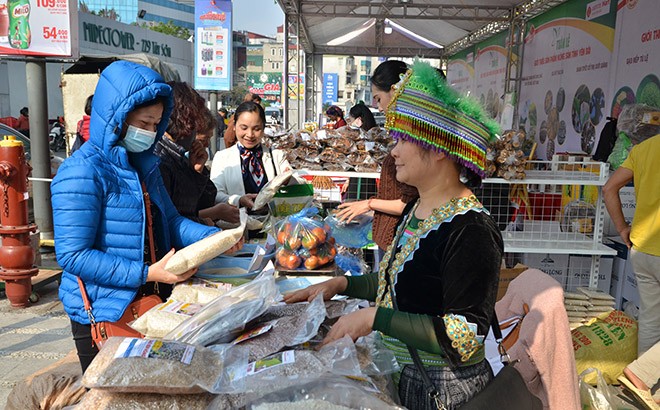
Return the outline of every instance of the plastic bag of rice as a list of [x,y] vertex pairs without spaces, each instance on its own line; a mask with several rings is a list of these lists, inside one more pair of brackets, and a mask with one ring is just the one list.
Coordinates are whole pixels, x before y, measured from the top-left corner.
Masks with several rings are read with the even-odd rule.
[[213,400],[215,396],[209,393],[197,394],[175,395],[167,395],[143,393],[115,393],[97,389],[92,389],[84,395],[82,399],[75,408],[81,410],[87,410],[91,409],[100,410],[132,410],[136,409],[147,410],[205,410]]
[[170,299],[188,303],[206,304],[228,292],[233,288],[233,285],[220,282],[213,282],[197,278],[193,278],[184,282],[176,284],[173,289]]
[[292,171],[287,171],[277,176],[270,181],[265,184],[258,194],[254,201],[253,210],[258,210],[269,203],[273,198],[277,192],[279,188],[288,182],[291,177],[293,173]]
[[136,320],[129,324],[131,328],[135,329],[144,335],[149,338],[162,338],[177,326],[202,308],[202,304],[180,302],[169,298],[167,302],[157,305]]
[[179,342],[165,342],[161,340],[132,338],[110,337],[83,375],[82,384],[88,388],[95,388],[113,392],[134,393],[189,394],[217,391],[234,377],[227,376],[236,368],[247,364],[247,353],[245,349],[236,347],[218,351]]
[[247,214],[244,208],[240,210],[240,227],[233,229],[227,229],[207,237],[188,246],[176,252],[167,262],[165,269],[173,274],[180,275],[207,262],[230,249],[241,240],[244,234],[247,221]]

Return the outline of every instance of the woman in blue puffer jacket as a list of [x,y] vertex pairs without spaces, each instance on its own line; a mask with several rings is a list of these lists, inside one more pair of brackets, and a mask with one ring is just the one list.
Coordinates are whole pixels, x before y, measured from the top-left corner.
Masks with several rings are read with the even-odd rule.
[[[117,61],[108,66],[101,74],[93,99],[89,141],[63,163],[51,184],[56,256],[63,271],[59,296],[71,321],[72,331],[83,373],[98,351],[92,342],[90,322],[85,311],[77,278],[82,279],[91,302],[95,321],[117,322],[138,294],[153,292],[153,282],[171,284],[188,279],[196,270],[177,276],[163,269],[174,248],[179,249],[216,232],[217,228],[202,225],[178,215],[164,187],[158,165],[158,159],[151,151],[164,132],[173,106],[170,88],[158,74],[145,66],[125,61]],[[151,200],[157,262],[151,265],[146,238],[146,215],[141,183],[146,186]]]

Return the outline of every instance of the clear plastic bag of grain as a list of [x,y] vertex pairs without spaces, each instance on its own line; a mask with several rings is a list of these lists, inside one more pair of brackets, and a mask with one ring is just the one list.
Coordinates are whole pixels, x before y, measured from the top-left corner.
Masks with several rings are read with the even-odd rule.
[[214,395],[208,393],[179,395],[167,395],[148,393],[117,393],[96,389],[92,389],[84,395],[82,399],[74,409],[81,410],[87,410],[91,409],[100,410],[132,410],[136,409],[147,410],[205,410],[215,397]]
[[194,315],[183,322],[164,337],[167,340],[179,341],[187,343],[199,344],[205,346],[216,343],[227,343],[235,339],[243,330],[246,324],[265,312],[268,307],[281,297],[273,276],[274,271],[266,270],[251,282],[234,288],[230,291],[205,306]]
[[136,330],[148,338],[161,338],[171,331],[184,321],[189,318],[202,308],[201,304],[181,302],[171,299],[154,307],[134,321],[129,324],[130,327]]
[[402,407],[384,402],[373,395],[373,391],[365,388],[359,384],[348,379],[330,375],[325,375],[314,380],[305,382],[267,394],[260,398],[249,403],[245,408],[249,410],[340,410],[349,409],[372,410],[384,410],[402,409]]
[[396,358],[391,350],[384,346],[381,336],[378,332],[373,332],[366,336],[358,338],[355,344],[362,373],[372,376],[388,375],[400,371],[400,367]]
[[219,282],[214,282],[197,278],[193,278],[184,282],[176,284],[173,289],[170,299],[172,299],[187,303],[195,303],[204,305],[212,301],[230,291],[234,287],[231,284]]
[[[301,303],[306,308],[297,314],[284,316],[273,320],[273,326],[271,330],[266,333],[243,342],[242,345],[250,349],[249,360],[254,361],[263,358],[279,351],[286,347],[298,345],[306,342],[313,338],[318,332],[319,327],[325,318],[326,312],[322,294],[320,294],[310,303]],[[256,324],[262,323],[259,319]]]
[[234,380],[235,369],[243,367],[247,364],[247,350],[237,346],[220,350],[213,350],[198,346],[183,343],[149,339],[110,337],[83,375],[82,383],[85,387],[101,389],[107,391],[129,393],[189,394],[224,391],[227,384],[235,385],[243,382]]

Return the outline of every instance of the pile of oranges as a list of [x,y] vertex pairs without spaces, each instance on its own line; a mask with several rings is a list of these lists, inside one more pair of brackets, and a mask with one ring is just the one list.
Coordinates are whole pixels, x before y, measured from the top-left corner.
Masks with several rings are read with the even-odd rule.
[[317,269],[332,262],[336,255],[335,240],[330,234],[330,228],[327,224],[306,218],[297,222],[285,221],[277,228],[277,239],[279,248],[276,254],[276,258],[277,262],[282,268],[290,270],[298,269],[303,265],[305,269],[312,270]]

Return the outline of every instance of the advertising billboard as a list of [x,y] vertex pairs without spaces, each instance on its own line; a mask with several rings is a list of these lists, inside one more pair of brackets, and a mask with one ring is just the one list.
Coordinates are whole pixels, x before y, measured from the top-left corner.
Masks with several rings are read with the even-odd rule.
[[228,0],[195,0],[195,65],[194,88],[200,90],[208,90],[221,91],[231,89],[232,80],[231,65],[232,59],[232,2]]
[[337,101],[338,95],[338,73],[323,73],[323,103],[329,103],[331,104]]
[[0,0],[0,55],[13,55],[55,57],[76,57],[77,35],[77,2],[72,0]]

